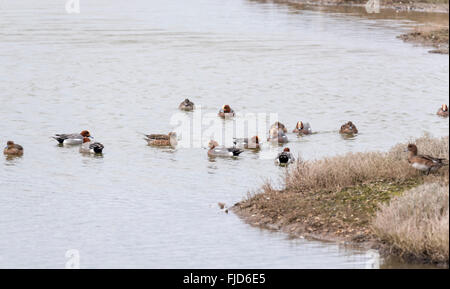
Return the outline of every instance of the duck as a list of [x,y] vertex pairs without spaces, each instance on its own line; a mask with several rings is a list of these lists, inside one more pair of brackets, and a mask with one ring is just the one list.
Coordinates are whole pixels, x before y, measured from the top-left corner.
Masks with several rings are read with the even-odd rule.
[[91,136],[90,132],[84,129],[81,133],[77,134],[78,133],[68,134],[55,134],[52,138],[58,141],[59,144],[70,145],[79,145],[83,143],[83,139],[86,137],[90,138]]
[[227,148],[223,146],[219,146],[219,145],[216,141],[212,140],[211,140],[208,145],[209,147],[208,156],[213,157],[236,157],[240,155],[243,151],[244,150],[235,147]]
[[180,102],[179,108],[180,110],[187,111],[193,111],[194,109],[194,103],[187,98],[181,103]]
[[287,133],[287,129],[286,126],[278,121],[275,122],[275,123],[271,125],[269,132],[270,135],[274,135],[277,133],[275,132],[282,131],[283,133]]
[[240,139],[236,138],[234,139],[234,143],[235,147],[237,144],[239,147],[243,147],[245,149],[252,149],[256,150],[260,149],[259,137],[258,136],[254,136],[251,138],[242,138]]
[[356,127],[352,122],[353,121],[348,121],[347,123],[341,126],[340,131],[341,134],[356,134],[358,133],[358,129]]
[[446,104],[442,104],[442,105],[438,111],[437,110],[437,115],[441,116],[442,117],[447,117],[449,116],[449,112],[448,107]]
[[13,141],[9,141],[8,140],[7,145],[4,149],[4,154],[10,156],[22,156],[24,152],[24,150],[22,146],[14,143]]
[[230,118],[235,116],[235,113],[233,109],[228,105],[224,105],[220,111],[219,110],[218,116],[222,118]]
[[104,145],[98,142],[94,142],[92,143],[88,137],[85,137],[84,136],[82,145],[80,147],[80,153],[85,153],[102,154],[103,148],[104,150]]
[[276,142],[280,144],[286,143],[288,142],[288,138],[286,134],[285,134],[283,130],[272,130],[268,133],[270,133],[268,140],[270,142]]
[[174,147],[178,144],[176,132],[171,132],[166,135],[164,134],[155,134],[145,135],[145,139],[151,147],[152,146],[160,146],[165,147],[169,146]]
[[406,151],[409,151],[408,157],[408,161],[412,167],[416,169],[425,172],[427,176],[431,172],[436,171],[442,167],[448,165],[448,160],[441,158],[436,158],[431,156],[425,155],[418,155],[418,147],[414,144],[408,144]]
[[303,123],[302,121],[298,121],[300,122],[297,122],[295,129],[291,132],[296,133],[302,135],[307,135],[312,133],[312,130],[309,123]]
[[279,153],[275,161],[276,161],[277,164],[281,165],[285,165],[291,163],[295,161],[295,159],[291,152],[289,148],[284,148],[283,152]]

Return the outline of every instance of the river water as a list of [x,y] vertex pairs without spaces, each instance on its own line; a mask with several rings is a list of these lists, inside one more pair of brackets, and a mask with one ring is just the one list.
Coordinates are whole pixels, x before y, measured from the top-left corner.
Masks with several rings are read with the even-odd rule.
[[[302,139],[289,134],[291,151],[308,160],[351,151],[386,150],[397,143],[428,133],[437,136],[448,135],[449,122],[435,116],[437,108],[447,101],[449,92],[449,55],[429,54],[425,48],[405,43],[395,38],[416,22],[405,18],[361,17],[356,13],[333,11],[302,10],[295,7],[249,0],[174,0],[80,1],[80,14],[67,14],[64,0],[1,0],[0,5],[0,143],[11,139],[24,146],[26,154],[20,158],[0,160],[0,267],[39,268],[65,268],[68,250],[77,250],[82,268],[362,268],[380,263],[382,267],[401,267],[407,265],[376,260],[373,253],[321,242],[289,239],[286,235],[253,228],[231,213],[227,214],[218,209],[217,202],[232,204],[241,200],[268,179],[278,181],[284,169],[275,167],[271,158],[245,151],[238,159],[208,159],[204,144],[192,148],[162,149],[147,146],[140,133],[166,133],[173,129],[171,122],[179,103],[187,97],[202,107],[202,114],[214,114],[227,102],[238,112],[257,113],[277,113],[279,120],[292,129],[298,120],[309,121],[316,134]],[[76,147],[60,147],[49,137],[55,133],[77,132],[89,129],[95,138],[106,146],[103,157],[82,156]],[[336,131],[347,119],[355,122],[361,132],[355,139],[343,139]]]

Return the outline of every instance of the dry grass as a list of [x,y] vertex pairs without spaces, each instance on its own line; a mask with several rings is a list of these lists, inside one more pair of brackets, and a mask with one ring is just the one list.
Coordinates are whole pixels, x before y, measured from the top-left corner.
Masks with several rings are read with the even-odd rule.
[[[401,182],[414,178],[421,177],[421,173],[411,167],[407,161],[407,155],[404,150],[408,144],[404,143],[396,146],[387,153],[376,152],[364,153],[350,153],[346,155],[334,157],[316,161],[306,161],[298,160],[294,169],[290,170],[286,178],[286,189],[300,192],[304,192],[322,190],[338,190],[343,188],[368,182],[390,181]],[[420,153],[448,159],[448,149],[449,141],[448,136],[440,139],[433,138],[425,136],[415,141]],[[448,167],[444,167],[434,176],[443,179],[448,183]]]
[[380,239],[387,242],[400,256],[411,257],[418,259],[430,260],[434,262],[444,262],[448,263],[449,257],[449,186],[435,183],[422,185],[407,192],[402,195],[391,200],[390,204],[383,204],[373,222],[373,227],[376,234]]

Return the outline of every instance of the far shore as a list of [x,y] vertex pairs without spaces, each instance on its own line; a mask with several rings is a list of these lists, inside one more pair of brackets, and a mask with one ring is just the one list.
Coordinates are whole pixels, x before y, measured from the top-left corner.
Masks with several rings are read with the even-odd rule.
[[[427,23],[419,25],[410,32],[398,36],[398,38],[406,42],[433,48],[429,53],[445,54],[449,54],[449,25],[447,20],[446,23]],[[448,0],[411,0],[407,1],[393,0],[384,1],[380,0],[380,4],[379,8],[381,13],[400,13],[449,14],[449,5]],[[271,0],[272,2],[302,7],[358,7],[364,10],[368,0]],[[258,1],[266,2],[266,0],[253,0]],[[368,16],[374,14],[367,13]]]

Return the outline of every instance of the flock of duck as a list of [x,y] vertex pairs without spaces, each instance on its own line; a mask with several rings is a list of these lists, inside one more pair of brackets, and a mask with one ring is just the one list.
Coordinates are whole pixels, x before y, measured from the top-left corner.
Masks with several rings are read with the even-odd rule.
[[[211,140],[208,145],[208,156],[213,157],[238,157],[245,149],[254,150],[260,150],[260,139],[257,135],[250,138],[234,138],[234,147],[227,147],[219,145],[215,140]],[[80,145],[79,153],[90,154],[102,154],[105,145],[98,142],[91,141],[92,137],[89,131],[84,130],[79,133],[69,134],[55,134],[52,138],[56,140],[60,145]],[[410,143],[406,149],[409,153],[408,158],[409,163],[416,169],[423,171],[427,174],[438,169],[447,164],[445,159],[437,158],[425,155],[419,155],[417,146]],[[145,135],[145,139],[150,146],[167,147],[175,147],[177,144],[177,136],[175,132],[171,132],[168,134],[153,134]],[[285,125],[277,121],[270,127],[268,141],[273,143],[284,144],[288,142],[288,138],[286,134],[288,131]],[[10,156],[23,156],[24,150],[22,146],[11,141],[8,141],[3,154]],[[295,159],[288,146],[276,157],[275,162],[281,165],[285,165],[294,162]],[[307,135],[312,134],[311,124],[298,121],[292,132],[301,135]],[[349,121],[340,127],[339,133],[346,135],[354,135],[358,133],[358,129],[353,122]],[[225,105],[218,111],[218,116],[224,119],[229,119],[235,117],[235,112],[229,105]],[[179,105],[179,109],[185,111],[193,111],[195,107],[194,103],[187,98]],[[448,118],[449,114],[448,106],[444,103],[437,112],[437,115]]]

